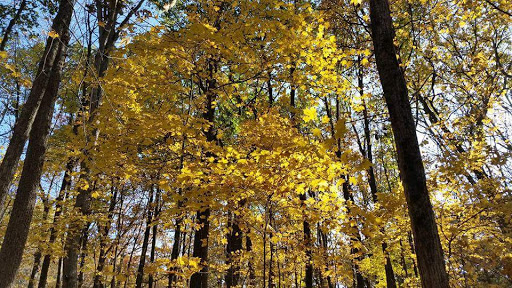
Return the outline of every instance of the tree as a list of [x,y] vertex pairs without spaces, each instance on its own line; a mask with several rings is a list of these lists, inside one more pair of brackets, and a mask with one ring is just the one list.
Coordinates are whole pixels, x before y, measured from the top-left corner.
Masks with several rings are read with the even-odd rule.
[[394,45],[394,32],[388,0],[370,0],[370,13],[372,33],[372,37],[377,65],[385,99],[388,107],[397,151],[397,159],[408,206],[415,243],[415,247],[418,260],[418,265],[423,287],[449,287],[448,276],[445,269],[442,248],[436,225],[435,216],[426,184],[426,178],[409,101],[407,87],[403,71],[398,62]]

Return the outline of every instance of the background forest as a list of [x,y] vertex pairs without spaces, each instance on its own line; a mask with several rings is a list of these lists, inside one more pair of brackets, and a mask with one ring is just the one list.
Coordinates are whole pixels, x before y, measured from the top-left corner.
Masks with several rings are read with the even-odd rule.
[[500,0],[180,0],[4,0],[0,2],[0,176],[0,287],[112,288],[131,287],[254,287],[359,288],[382,287],[512,287],[512,1]]

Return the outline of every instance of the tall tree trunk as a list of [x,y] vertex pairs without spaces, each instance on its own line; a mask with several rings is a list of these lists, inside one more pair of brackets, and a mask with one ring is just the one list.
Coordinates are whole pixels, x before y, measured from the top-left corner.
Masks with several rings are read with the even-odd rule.
[[[196,221],[200,228],[195,233],[193,247],[193,257],[197,257],[201,259],[201,264],[202,268],[199,272],[192,274],[190,281],[190,288],[208,288],[208,243],[209,227],[210,207],[207,206],[196,212],[197,217]],[[213,102],[216,100],[215,90],[217,85],[216,79],[213,78],[217,68],[215,61],[210,60],[208,64],[208,72],[209,78],[205,87],[201,87],[206,96],[206,110],[202,116],[210,125],[205,134],[207,142],[215,142],[216,139],[214,123],[215,117],[215,107]],[[205,156],[210,157],[216,156],[211,151],[207,151]]]
[[19,7],[14,16],[9,22],[5,30],[2,40],[0,44],[0,51],[4,51],[8,40],[16,23],[19,19],[23,10],[25,10],[27,2],[27,0],[22,0]]
[[426,178],[417,138],[414,120],[412,115],[404,73],[399,64],[393,42],[394,30],[388,0],[370,0],[370,8],[371,28],[377,67],[390,116],[398,157],[398,164],[408,206],[415,243],[420,275],[423,287],[449,287],[448,276],[445,269],[442,249],[436,225],[435,217],[426,184]]
[[10,218],[0,252],[0,287],[9,287],[14,280],[22,258],[33,214],[37,191],[40,182],[47,146],[47,141],[53,116],[54,107],[56,101],[61,78],[61,71],[65,56],[64,54],[66,49],[65,44],[61,43],[60,54],[55,57],[60,60],[52,68],[51,77],[36,116],[34,126],[30,133],[29,143],[17,192]]
[[[54,19],[52,29],[60,36],[57,38],[48,37],[44,52],[40,60],[37,73],[27,100],[23,106],[21,113],[14,127],[13,133],[1,164],[0,165],[0,207],[4,207],[4,202],[15,173],[18,163],[38,110],[46,90],[54,88],[56,94],[60,82],[60,70],[58,75],[52,72],[62,68],[62,60],[65,56],[66,49],[70,38],[69,33],[69,28],[73,12],[74,0],[61,0],[58,12]],[[55,76],[59,77],[57,84],[55,81]]]

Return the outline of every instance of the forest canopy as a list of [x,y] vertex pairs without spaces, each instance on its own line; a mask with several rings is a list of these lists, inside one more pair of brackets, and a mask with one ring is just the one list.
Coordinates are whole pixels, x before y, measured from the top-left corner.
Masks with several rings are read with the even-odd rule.
[[408,287],[438,288],[457,287],[512,287],[512,2],[504,0],[195,0],[6,0],[0,4],[0,287],[58,288],[185,287],[339,288]]

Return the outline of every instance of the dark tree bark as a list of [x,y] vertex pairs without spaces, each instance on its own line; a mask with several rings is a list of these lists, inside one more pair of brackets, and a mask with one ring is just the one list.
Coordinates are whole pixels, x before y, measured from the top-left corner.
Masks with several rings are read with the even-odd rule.
[[436,225],[435,217],[426,184],[426,178],[417,138],[414,120],[412,115],[404,73],[398,62],[393,41],[394,31],[388,0],[370,0],[370,12],[372,36],[377,66],[392,125],[398,157],[398,164],[408,206],[415,243],[420,275],[423,287],[449,287],[448,276],[445,269],[442,249]]
[[[53,116],[54,107],[56,101],[61,78],[61,72],[64,61],[67,41],[63,39],[64,43],[60,43],[59,53],[54,57],[59,60],[52,68],[50,78],[46,86],[45,92],[35,119],[35,125],[31,130],[28,148],[21,175],[16,196],[8,225],[0,252],[0,287],[9,287],[13,282],[22,259],[23,253],[27,239],[36,199],[37,190],[40,182],[47,146],[47,141]],[[64,1],[68,4],[60,4],[66,6],[72,4],[72,2]]]
[[193,246],[193,257],[201,258],[202,269],[197,273],[193,274],[190,280],[190,288],[208,288],[208,245],[209,223],[210,210],[211,209],[207,208],[203,210],[196,213],[197,217],[197,222],[200,226],[200,229],[195,232]]
[[52,29],[59,34],[59,38],[48,37],[45,48],[40,61],[37,73],[27,100],[23,106],[21,113],[15,124],[12,137],[11,138],[0,167],[0,207],[3,207],[5,198],[7,194],[18,164],[33,123],[46,90],[55,85],[53,80],[55,73],[52,72],[54,67],[62,67],[61,61],[65,56],[65,51],[70,38],[69,33],[69,27],[73,12],[74,0],[61,0],[58,12],[53,21]]
[[[240,268],[239,259],[240,251],[242,250],[243,234],[242,230],[240,228],[240,216],[230,212],[228,223],[229,221],[228,226],[230,226],[230,230],[227,236],[226,255],[227,259],[226,261],[229,266],[225,276],[225,281],[228,288],[232,287],[236,287],[239,283],[240,277]],[[244,203],[240,203],[239,206],[243,206]]]
[[22,0],[19,7],[14,16],[9,22],[5,30],[2,40],[0,44],[0,51],[4,51],[8,40],[16,23],[19,19],[23,10],[25,10],[27,2],[27,0]]

